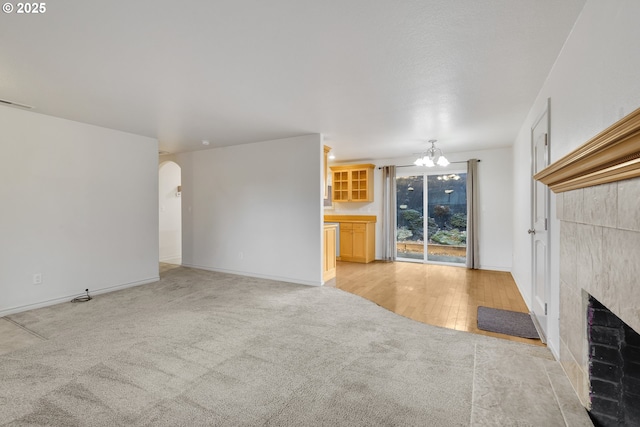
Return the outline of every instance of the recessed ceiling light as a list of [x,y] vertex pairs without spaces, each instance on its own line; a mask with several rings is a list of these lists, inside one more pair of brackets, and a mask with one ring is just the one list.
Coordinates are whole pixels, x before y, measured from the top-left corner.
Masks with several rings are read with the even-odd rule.
[[210,142],[207,140],[202,140],[202,145],[206,146],[210,145]]

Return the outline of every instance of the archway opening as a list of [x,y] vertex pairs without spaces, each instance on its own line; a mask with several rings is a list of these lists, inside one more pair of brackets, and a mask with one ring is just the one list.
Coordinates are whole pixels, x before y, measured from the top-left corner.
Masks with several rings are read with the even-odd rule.
[[181,169],[179,165],[172,161],[167,161],[159,164],[159,262],[163,263],[180,265],[182,262],[182,240],[181,201]]

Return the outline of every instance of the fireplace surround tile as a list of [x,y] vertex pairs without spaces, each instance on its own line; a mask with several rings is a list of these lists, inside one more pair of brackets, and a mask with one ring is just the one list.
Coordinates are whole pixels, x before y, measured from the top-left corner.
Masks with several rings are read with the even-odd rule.
[[583,189],[579,189],[564,193],[563,202],[563,213],[565,221],[570,221],[576,223],[582,223],[584,215],[584,193]]
[[580,401],[585,407],[589,407],[589,396],[588,373],[586,366],[581,366],[575,359],[568,347],[565,341],[561,337],[560,352],[560,362],[565,373]]
[[478,345],[476,349],[476,357],[475,366],[476,370],[490,376],[499,375],[541,385],[548,385],[548,379],[540,374],[545,368],[544,362],[554,361],[550,352],[540,352],[536,348],[524,356],[520,349],[509,351],[505,349],[498,353],[493,348],[485,346]]
[[586,319],[588,294],[592,295],[635,330],[640,330],[640,264],[640,192],[640,178],[563,192],[561,200],[563,206],[559,213],[560,223],[560,362],[570,382],[585,407],[590,407],[590,390]]
[[560,283],[560,295],[561,311],[564,317],[564,321],[560,325],[561,329],[560,333],[573,359],[579,366],[584,367],[587,363],[587,358],[585,340],[586,327],[584,318],[583,303],[576,303],[576,301],[583,301],[582,292],[577,290],[563,282]]
[[552,193],[552,197],[555,196],[556,200],[555,207],[556,205],[556,217],[559,221],[564,219],[564,193],[560,193],[558,194]]
[[603,280],[603,227],[583,224],[576,224],[576,244],[577,254],[576,267],[577,271],[576,278],[578,284],[588,292],[599,285]]
[[471,425],[478,427],[510,426],[515,427],[538,427],[524,420],[509,418],[503,414],[499,414],[493,409],[486,409],[479,407],[474,407]]
[[[560,311],[564,317],[564,313],[569,313],[569,306],[574,303],[575,299],[573,293],[573,288],[569,286],[566,282],[561,279],[559,285],[559,305]],[[559,331],[561,337],[567,337],[569,333],[574,332],[570,329],[574,322],[568,321],[562,321],[559,325]],[[563,320],[568,318],[563,317]]]
[[618,182],[617,193],[617,228],[640,232],[640,178],[629,180]]
[[473,404],[471,424],[475,426],[494,426],[498,425],[521,426],[538,426],[543,425],[582,426],[591,425],[587,414],[578,400],[562,368],[549,351],[539,346],[516,346],[511,343],[497,347],[488,342],[476,344],[475,354]]
[[[591,422],[582,405],[577,400],[560,400],[560,408],[567,426],[589,426]],[[561,366],[556,363],[547,363],[545,365],[550,382],[555,393],[560,396],[567,396],[575,393],[569,380],[563,370]]]
[[626,230],[604,229],[603,238],[603,261],[605,278],[602,282],[604,286],[599,299],[596,292],[591,293],[600,301],[632,328],[640,332],[640,293],[638,289],[640,273],[640,233]]
[[471,425],[478,426],[538,426],[543,425],[582,426],[591,425],[586,412],[577,399],[560,365],[546,348],[535,346],[519,346],[509,342],[487,342],[476,344],[475,355]]
[[577,224],[570,222],[562,222],[560,228],[560,280],[564,281],[569,284],[574,284],[577,280]]
[[544,378],[547,384],[532,383],[518,380],[512,377],[483,372],[477,372],[474,387],[474,407],[494,411],[499,418],[515,420],[522,423],[529,423],[535,426],[548,424],[549,419],[563,420],[562,414],[556,400],[553,390],[550,386],[548,378]]
[[617,218],[617,202],[618,192],[617,188],[618,184],[617,182],[584,188],[583,198],[584,208],[583,222],[587,224],[597,225],[609,227],[615,227]]

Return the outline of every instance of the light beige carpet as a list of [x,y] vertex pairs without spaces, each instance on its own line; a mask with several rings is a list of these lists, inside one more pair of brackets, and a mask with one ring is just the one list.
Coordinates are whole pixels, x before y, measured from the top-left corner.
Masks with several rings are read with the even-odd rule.
[[581,425],[590,423],[561,369],[547,349],[425,325],[403,318],[363,299],[334,288],[310,287],[179,267],[163,271],[160,282],[102,295],[87,303],[59,305],[12,315],[11,320],[47,339],[0,356],[0,425],[107,426],[202,426],[206,425],[353,426]]

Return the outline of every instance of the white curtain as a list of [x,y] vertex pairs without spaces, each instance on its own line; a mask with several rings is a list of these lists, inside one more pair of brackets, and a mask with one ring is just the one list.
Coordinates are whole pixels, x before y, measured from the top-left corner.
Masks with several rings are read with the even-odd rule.
[[395,261],[396,257],[396,166],[382,166],[383,194],[382,227],[382,259],[386,261]]
[[479,260],[478,227],[478,211],[479,207],[478,198],[478,189],[477,166],[479,160],[475,159],[470,159],[467,163],[467,250],[466,267],[473,269],[478,269],[480,265]]

